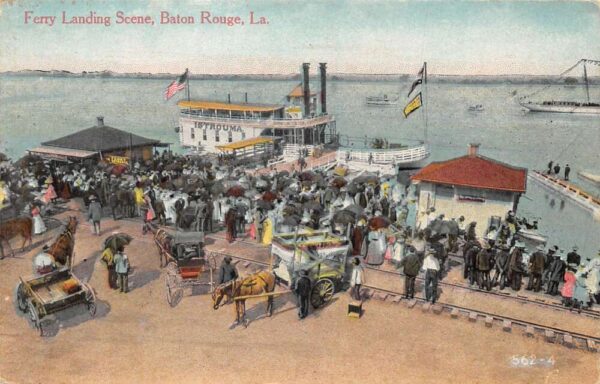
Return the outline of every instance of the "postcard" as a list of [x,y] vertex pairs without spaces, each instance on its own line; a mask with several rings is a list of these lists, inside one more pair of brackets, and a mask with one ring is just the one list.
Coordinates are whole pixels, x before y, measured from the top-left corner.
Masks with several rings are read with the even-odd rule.
[[0,274],[0,383],[526,383],[599,382],[600,329],[600,7],[598,1],[202,0],[0,0]]

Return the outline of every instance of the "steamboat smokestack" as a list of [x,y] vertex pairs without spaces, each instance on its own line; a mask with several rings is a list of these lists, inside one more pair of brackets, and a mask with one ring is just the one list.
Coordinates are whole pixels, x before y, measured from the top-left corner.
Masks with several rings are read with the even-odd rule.
[[327,112],[326,101],[326,68],[327,63],[320,63],[320,71],[321,91],[320,96],[321,106],[321,110],[322,114],[326,114]]
[[245,103],[248,103],[248,94],[249,93],[245,92]]
[[303,91],[304,111],[304,115],[305,117],[310,115],[310,99],[309,76],[309,70],[310,64],[308,63],[304,63],[302,64],[303,70]]
[[231,104],[231,95],[228,93],[227,97],[228,103],[229,104]]

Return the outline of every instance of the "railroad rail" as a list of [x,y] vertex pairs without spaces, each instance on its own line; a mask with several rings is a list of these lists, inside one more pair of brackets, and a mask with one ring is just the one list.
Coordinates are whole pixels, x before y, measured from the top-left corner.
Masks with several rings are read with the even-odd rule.
[[[466,317],[471,322],[484,321],[487,328],[500,325],[505,332],[513,332],[516,328],[529,337],[542,336],[547,342],[597,353],[600,343],[600,337],[566,330],[561,328],[548,326],[511,317],[452,304],[440,302],[432,305],[422,298],[404,299],[401,292],[381,288],[369,285],[363,285],[364,290],[363,297],[369,299],[373,298],[385,301],[391,297],[391,303],[405,302],[407,307],[414,308],[418,303],[424,312],[432,311],[437,314],[449,313],[452,318]],[[268,263],[237,255],[230,254],[226,252],[208,250],[210,254],[215,257],[229,256],[241,263],[244,268],[250,268],[252,264],[268,268]]]
[[[560,303],[556,302],[550,302],[541,298],[533,298],[526,296],[518,295],[513,295],[499,291],[493,290],[488,291],[473,287],[467,284],[461,284],[446,282],[442,280],[438,282],[438,286],[466,290],[478,294],[491,295],[524,303],[531,304],[559,311],[569,312],[572,310],[564,306]],[[373,267],[366,266],[365,268],[369,271],[401,277],[405,276],[403,272],[385,270]],[[600,311],[587,309],[582,309],[580,314],[596,319],[600,319]],[[206,236],[215,238],[224,239],[225,237],[219,234],[211,234]],[[237,241],[249,244],[256,244],[255,242],[242,239],[238,239]],[[454,259],[462,261],[462,257],[455,255],[449,255]],[[425,279],[422,277],[417,277],[416,280],[424,282]],[[244,259],[248,261],[253,261],[250,259]]]

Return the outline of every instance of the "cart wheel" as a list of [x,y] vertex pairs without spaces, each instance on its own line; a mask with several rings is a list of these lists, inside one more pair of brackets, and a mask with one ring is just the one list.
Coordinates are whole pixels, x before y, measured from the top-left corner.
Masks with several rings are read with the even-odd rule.
[[170,284],[168,278],[167,279],[166,289],[167,301],[171,307],[175,307],[181,300],[183,296],[183,291],[182,289]]
[[312,305],[315,309],[330,301],[332,298],[335,290],[335,286],[332,280],[328,279],[321,279],[316,283],[311,292],[311,296],[310,300]]
[[175,307],[181,299],[183,293],[182,289],[177,287],[176,279],[176,275],[168,274],[165,279],[166,287],[166,295],[167,301],[171,307]]
[[93,289],[89,284],[85,283],[83,283],[84,288],[86,289],[85,298],[87,305],[88,311],[92,317],[95,316],[97,308],[96,301],[96,297]]
[[17,301],[18,307],[23,313],[27,312],[28,307],[27,298],[27,297],[23,283],[19,283],[18,287],[17,288]]
[[28,313],[29,317],[35,328],[39,330],[41,337],[43,334],[43,330],[41,326],[40,319],[39,315],[35,306],[32,301],[28,301],[27,305],[28,309],[27,313]]
[[178,271],[178,268],[176,263],[172,261],[166,265],[167,273],[169,275],[176,275]]

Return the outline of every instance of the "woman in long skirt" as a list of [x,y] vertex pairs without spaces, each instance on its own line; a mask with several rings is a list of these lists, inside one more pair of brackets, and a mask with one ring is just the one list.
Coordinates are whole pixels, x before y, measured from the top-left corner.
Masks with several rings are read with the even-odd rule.
[[34,233],[35,235],[43,233],[46,231],[46,227],[44,222],[41,216],[41,213],[39,208],[37,205],[33,205],[31,212],[33,220],[34,228]]

